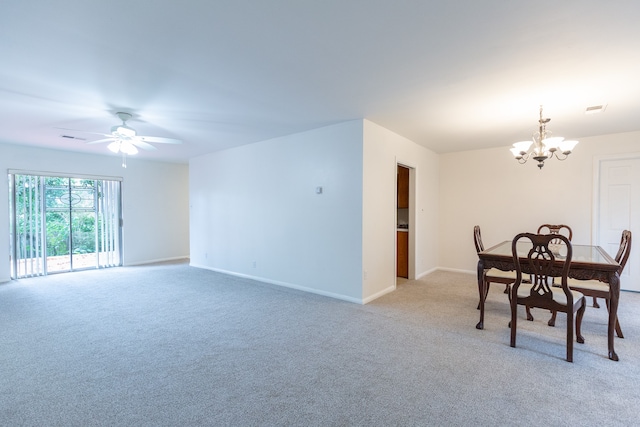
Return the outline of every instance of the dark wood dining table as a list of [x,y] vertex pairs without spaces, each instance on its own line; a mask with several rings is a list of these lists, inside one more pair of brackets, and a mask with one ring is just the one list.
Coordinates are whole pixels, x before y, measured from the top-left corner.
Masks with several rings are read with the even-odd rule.
[[[620,291],[619,264],[599,246],[583,245],[572,245],[573,251],[573,258],[570,266],[569,277],[579,280],[598,280],[609,285],[610,301],[608,323],[608,355],[611,360],[618,361],[619,359],[614,349],[614,337]],[[503,271],[514,271],[515,267],[512,252],[512,241],[505,241],[478,253],[479,259],[477,268],[478,282],[478,289],[480,301],[480,320],[476,326],[477,329],[484,329],[484,306],[487,292],[483,278],[485,269],[496,268]],[[530,243],[523,242],[517,245],[518,256],[521,258],[523,271],[528,274],[526,259],[527,253],[531,247]],[[562,265],[562,259],[558,256],[558,276]]]

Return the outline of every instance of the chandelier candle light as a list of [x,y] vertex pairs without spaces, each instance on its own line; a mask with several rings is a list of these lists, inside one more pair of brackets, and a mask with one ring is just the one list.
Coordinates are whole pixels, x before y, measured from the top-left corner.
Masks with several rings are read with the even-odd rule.
[[543,108],[541,104],[540,108],[539,131],[533,134],[532,140],[518,142],[513,144],[513,148],[510,149],[517,161],[522,164],[526,163],[529,158],[532,158],[538,162],[537,166],[541,169],[544,165],[544,161],[554,156],[559,160],[565,160],[579,142],[575,140],[566,140],[562,137],[551,137],[551,132],[546,130],[546,125],[550,120],[550,118],[543,118]]

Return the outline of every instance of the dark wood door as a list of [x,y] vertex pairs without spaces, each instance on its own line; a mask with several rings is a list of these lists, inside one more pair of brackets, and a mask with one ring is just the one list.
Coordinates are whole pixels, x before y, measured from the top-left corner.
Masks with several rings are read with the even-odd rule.
[[410,172],[408,168],[400,166],[398,166],[397,181],[397,208],[402,209],[409,207],[409,174]]
[[408,236],[408,232],[402,231],[397,231],[397,276],[399,277],[408,278],[408,251],[409,247]]

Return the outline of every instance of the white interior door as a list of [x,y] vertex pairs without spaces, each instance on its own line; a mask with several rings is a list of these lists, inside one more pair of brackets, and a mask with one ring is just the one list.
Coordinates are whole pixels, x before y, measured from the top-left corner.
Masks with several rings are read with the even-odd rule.
[[618,250],[622,231],[628,228],[632,233],[632,246],[630,256],[621,277],[621,290],[640,291],[640,155],[626,158],[610,159],[604,159],[599,162],[599,170],[597,218],[596,244],[604,248],[611,256],[615,256]]

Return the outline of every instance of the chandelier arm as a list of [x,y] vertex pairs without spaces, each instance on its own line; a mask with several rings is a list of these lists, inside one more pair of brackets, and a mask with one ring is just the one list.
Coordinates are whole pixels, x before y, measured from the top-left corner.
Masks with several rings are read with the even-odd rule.
[[[550,158],[555,156],[556,159],[560,161],[563,161],[567,159],[570,152],[568,153],[561,153],[557,151],[554,151],[550,157]],[[565,157],[561,157],[562,154]]]

